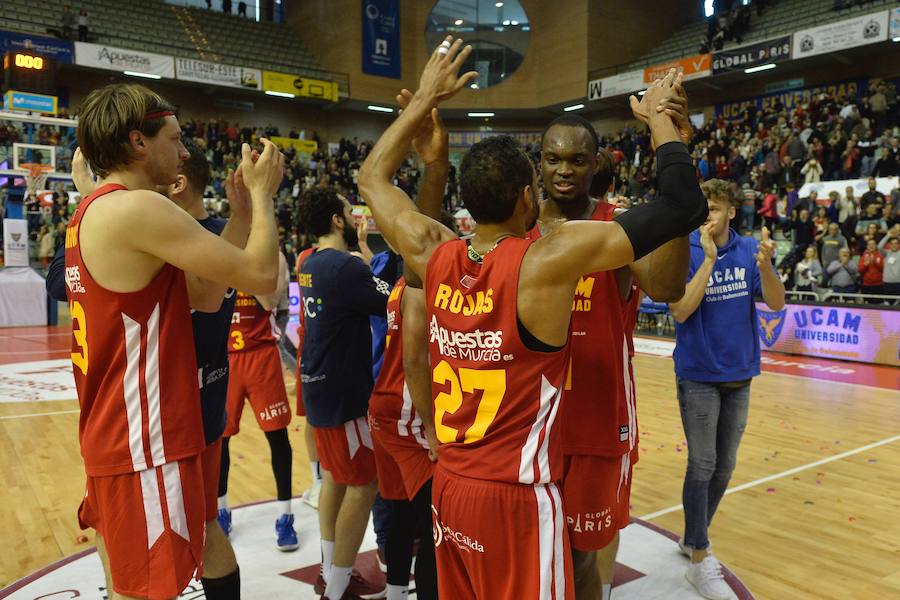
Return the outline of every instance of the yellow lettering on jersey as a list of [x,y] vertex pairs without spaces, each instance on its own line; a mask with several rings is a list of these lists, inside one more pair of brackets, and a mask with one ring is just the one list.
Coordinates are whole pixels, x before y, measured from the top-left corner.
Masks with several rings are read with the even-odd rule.
[[572,312],[590,312],[592,304],[590,299],[582,299],[576,298],[573,302]]
[[448,362],[442,360],[433,370],[433,382],[443,386],[449,384],[449,392],[439,392],[434,400],[435,414],[435,430],[437,439],[442,443],[458,442],[459,430],[443,423],[444,415],[456,413],[463,405],[463,394],[467,394],[469,398],[477,398],[476,391],[481,391],[474,421],[464,433],[462,443],[469,444],[482,439],[495,418],[506,391],[506,370],[486,370],[460,369],[458,377]]
[[72,248],[77,246],[78,240],[78,229],[79,225],[77,224],[66,229],[65,246],[67,248]]
[[298,282],[301,287],[312,287],[313,283],[312,282],[312,274],[306,273],[300,273],[298,278]]
[[73,365],[81,370],[83,375],[86,375],[88,369],[89,359],[87,340],[86,315],[82,305],[77,301],[71,302],[70,311],[72,322],[72,331],[75,342],[80,347],[80,352],[71,352],[71,358]]
[[234,338],[232,345],[232,350],[240,350],[245,347],[245,343],[243,335],[241,331],[237,330],[233,330],[230,335]]
[[591,276],[586,277],[588,278],[581,277],[577,285],[575,292],[576,295],[589,300],[591,297],[595,279]]
[[388,302],[395,301],[399,297],[402,290],[402,287],[398,286],[395,286],[392,290],[389,296],[388,301]]
[[443,310],[448,310],[454,314],[461,314],[468,316],[490,313],[493,309],[492,288],[485,291],[479,291],[474,295],[462,293],[459,289],[454,290],[448,284],[440,284],[435,296],[434,307]]

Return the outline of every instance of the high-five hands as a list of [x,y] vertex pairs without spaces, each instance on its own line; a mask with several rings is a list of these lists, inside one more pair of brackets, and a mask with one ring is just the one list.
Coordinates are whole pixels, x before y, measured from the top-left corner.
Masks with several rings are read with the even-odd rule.
[[[437,108],[432,108],[430,114],[423,119],[412,141],[413,147],[426,166],[441,160],[448,161],[449,135],[439,115]],[[401,112],[408,107],[413,98],[413,93],[404,88],[396,97]]]
[[425,67],[421,76],[417,93],[421,93],[433,101],[435,105],[451,98],[467,85],[478,77],[478,71],[469,71],[460,76],[459,70],[470,54],[472,50],[471,46],[462,47],[463,42],[460,37],[454,40],[453,36],[447,36],[443,42],[435,49]]
[[632,111],[635,117],[645,124],[649,124],[651,110],[657,113],[664,113],[671,118],[683,143],[688,144],[693,137],[693,129],[688,114],[688,99],[682,84],[683,74],[673,69],[669,70],[665,77],[654,81],[640,100],[632,94],[629,99]]
[[264,146],[263,152],[259,155],[258,159],[254,161],[254,154],[248,143],[242,144],[242,159],[240,167],[244,184],[252,196],[255,191],[269,198],[273,197],[283,179],[285,158],[274,143],[265,138],[259,138]]

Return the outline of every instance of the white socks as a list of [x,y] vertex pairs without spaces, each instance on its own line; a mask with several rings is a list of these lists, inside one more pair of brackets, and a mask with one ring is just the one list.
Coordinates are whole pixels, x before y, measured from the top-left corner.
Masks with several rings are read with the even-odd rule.
[[403,586],[397,585],[387,584],[387,593],[386,600],[407,600],[408,596],[408,586]]
[[326,582],[329,580],[332,567],[334,548],[334,541],[327,541],[323,539],[321,541],[322,562],[321,569],[321,573]]
[[327,599],[338,599],[342,598],[344,593],[348,587],[351,575],[352,567],[342,567],[332,566],[327,581],[327,586],[324,594]]
[[226,493],[225,495],[221,496],[218,497],[217,505],[219,510],[228,508],[227,495]]
[[284,501],[280,501],[278,502],[281,509],[281,514],[292,514],[291,500],[286,500]]
[[602,600],[610,600],[611,596],[611,584],[603,584],[602,587]]
[[321,482],[322,476],[321,477],[320,462],[318,461],[310,461],[310,466],[312,478],[313,483]]

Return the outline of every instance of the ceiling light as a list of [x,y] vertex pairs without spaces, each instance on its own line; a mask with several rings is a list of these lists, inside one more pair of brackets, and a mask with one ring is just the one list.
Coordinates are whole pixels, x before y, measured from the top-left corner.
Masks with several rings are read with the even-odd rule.
[[585,107],[586,106],[582,103],[578,103],[580,104],[573,105],[566,107],[564,107],[563,111],[568,112],[578,110],[579,110]]
[[124,71],[124,74],[130,76],[149,79],[157,80],[162,79],[160,75],[144,73],[142,72],[128,71]]
[[494,112],[467,112],[468,117],[479,118],[484,118],[496,116]]
[[751,74],[757,72],[773,69],[777,66],[775,63],[767,63],[767,64],[751,67],[744,70],[744,74]]
[[393,108],[380,106],[376,105],[368,105],[367,108],[372,111],[379,112],[389,113],[393,113]]
[[510,24],[514,26],[518,26],[518,24],[519,24],[517,20],[514,20],[510,21]]
[[900,36],[892,38],[892,42],[900,42]]
[[507,19],[502,22],[503,25],[508,26],[511,24],[511,21]]
[[477,82],[473,82],[469,87],[472,89],[479,89],[479,86]]
[[462,19],[458,19],[454,21],[454,24],[458,26],[463,24],[463,20]]
[[503,7],[504,3],[502,2],[496,2],[495,5],[498,9],[499,8]]
[[279,97],[290,98],[295,98],[295,95],[290,93],[280,92],[276,91],[266,90],[265,93],[267,95]]

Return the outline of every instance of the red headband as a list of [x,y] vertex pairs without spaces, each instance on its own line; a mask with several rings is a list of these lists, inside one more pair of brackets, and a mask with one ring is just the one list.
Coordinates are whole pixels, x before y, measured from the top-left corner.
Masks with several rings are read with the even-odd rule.
[[144,121],[153,120],[163,118],[167,116],[173,116],[176,114],[172,111],[168,110],[161,110],[157,111],[148,113],[144,116]]

